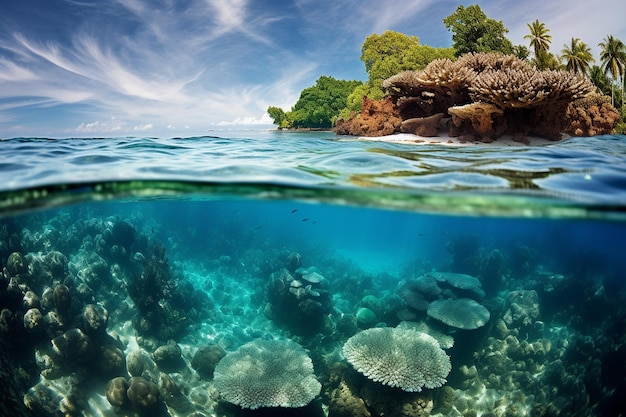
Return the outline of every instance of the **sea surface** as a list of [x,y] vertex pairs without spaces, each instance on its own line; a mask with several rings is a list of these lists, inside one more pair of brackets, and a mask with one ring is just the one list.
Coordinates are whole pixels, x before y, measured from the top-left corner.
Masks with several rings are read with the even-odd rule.
[[[541,147],[416,145],[366,141],[325,132],[247,131],[211,131],[209,136],[181,138],[13,138],[0,143],[0,347],[2,414],[48,416],[66,415],[213,416],[268,415],[361,416],[619,416],[626,408],[626,135],[575,138]],[[428,349],[443,350],[451,366],[422,358]],[[395,336],[366,344],[379,328]],[[353,352],[354,346],[367,350],[367,355]]]

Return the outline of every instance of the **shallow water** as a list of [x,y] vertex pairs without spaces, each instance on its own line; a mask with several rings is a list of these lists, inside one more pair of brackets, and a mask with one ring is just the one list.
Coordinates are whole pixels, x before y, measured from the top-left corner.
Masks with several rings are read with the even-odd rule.
[[[408,408],[432,416],[487,415],[616,415],[625,408],[623,388],[626,320],[625,299],[626,173],[624,136],[580,138],[541,148],[419,146],[340,140],[329,133],[247,132],[215,132],[216,137],[173,139],[14,139],[0,143],[0,256],[4,270],[0,295],[2,311],[3,371],[14,370],[10,379],[16,391],[2,403],[26,404],[34,415],[54,415],[53,410],[74,407],[85,415],[116,415],[103,393],[110,378],[136,376],[137,352],[145,352],[143,378],[160,385],[162,400],[150,411],[127,400],[123,407],[143,415],[335,415],[406,415]],[[322,390],[307,407],[247,410],[231,405],[222,385],[198,370],[194,358],[201,347],[217,345],[228,354],[257,339],[290,339],[305,347]],[[453,366],[444,386],[411,393],[366,379],[343,357],[342,346],[353,334],[371,327],[397,327],[402,322],[424,323],[454,338],[454,346],[445,348]],[[489,321],[478,329],[460,330],[431,317],[420,305],[458,298],[473,298],[490,312]],[[424,288],[432,271],[468,274],[477,278],[480,288],[462,289],[443,281],[437,294]],[[105,332],[92,329],[82,317],[88,304],[102,305],[110,314]],[[63,351],[63,335],[77,327],[90,338],[91,351]],[[28,309],[22,300],[29,289],[37,295],[44,322],[39,326],[23,320]],[[116,346],[127,365],[107,364],[104,346]],[[66,286],[72,303],[68,306],[48,294],[61,283]],[[313,267],[325,278],[320,282],[308,282],[302,269]],[[181,353],[176,359],[162,353],[175,342]],[[165,382],[168,377],[182,390],[177,397]]]

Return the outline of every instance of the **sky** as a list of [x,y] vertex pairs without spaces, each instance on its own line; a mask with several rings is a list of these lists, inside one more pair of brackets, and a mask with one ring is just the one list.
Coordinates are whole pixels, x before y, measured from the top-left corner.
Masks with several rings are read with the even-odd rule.
[[366,37],[389,29],[418,37],[421,43],[437,47],[451,47],[451,34],[441,22],[460,5],[478,4],[488,17],[503,22],[513,43],[527,45],[528,23],[538,19],[546,25],[553,37],[551,51],[557,53],[575,36],[588,44],[598,61],[600,42],[610,34],[626,42],[626,3],[622,0],[491,0],[467,2],[442,0],[20,0],[0,0],[0,138],[36,136],[42,137],[189,136],[208,134],[212,130],[251,128],[272,125],[266,110],[269,105],[289,110],[303,89],[312,85],[322,75],[366,81],[367,76],[360,58],[360,49]]

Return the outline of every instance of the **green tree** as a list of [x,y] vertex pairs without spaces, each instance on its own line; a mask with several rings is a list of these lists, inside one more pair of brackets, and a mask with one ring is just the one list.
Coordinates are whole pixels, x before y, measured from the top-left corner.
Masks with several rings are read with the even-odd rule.
[[619,77],[622,95],[623,98],[624,86],[624,72],[626,65],[626,45],[620,40],[615,38],[610,34],[603,42],[599,43],[601,50],[600,57],[603,71],[607,76],[610,72],[613,82],[611,88],[612,103],[615,104],[613,86]]
[[512,54],[516,56],[522,60],[527,60],[530,55],[530,51],[527,46],[521,45],[517,45],[513,46]]
[[578,38],[572,38],[569,47],[566,43],[561,52],[561,60],[565,62],[567,70],[587,75],[590,70],[592,62],[595,62],[590,48]]
[[402,60],[403,55],[411,48],[419,45],[419,39],[415,36],[409,36],[399,32],[388,30],[381,35],[373,34],[367,37],[362,46],[360,59],[364,64],[369,77],[372,78],[372,71],[376,72],[376,66],[380,67],[382,63],[390,62],[392,65],[397,63]]
[[513,51],[513,45],[505,35],[509,31],[502,22],[488,18],[478,5],[474,5],[466,7],[459,5],[456,11],[444,19],[443,22],[447,29],[453,33],[452,38],[456,56],[460,56],[466,53],[475,52],[501,52],[510,55]]
[[285,115],[291,120],[292,127],[297,128],[331,128],[334,120],[338,115],[341,109],[346,107],[347,99],[348,95],[358,86],[363,83],[359,81],[352,81],[338,80],[329,76],[321,76],[316,82],[314,86],[306,88],[302,91],[299,99],[294,106],[291,112],[289,112]]
[[604,72],[601,67],[597,65],[593,65],[589,71],[589,78],[598,89],[600,93],[607,95],[611,95],[611,81]]
[[290,126],[289,122],[287,118],[286,114],[283,109],[275,106],[270,106],[267,111],[267,112],[272,119],[274,124],[281,128],[289,128]]
[[530,46],[534,52],[534,58],[533,62],[536,68],[543,70],[546,69],[553,69],[554,66],[558,67],[558,62],[554,56],[549,52],[550,44],[553,36],[549,35],[550,30],[546,28],[545,24],[540,22],[536,19],[535,21],[527,25],[531,34],[524,36],[524,39],[528,39],[530,42]]
[[367,37],[361,48],[361,57],[368,75],[368,82],[356,88],[348,98],[347,108],[351,111],[360,111],[363,95],[373,99],[379,99],[383,97],[382,84],[383,80],[404,70],[415,70],[422,69],[433,60],[439,58],[454,58],[454,48],[436,48],[425,45],[420,45],[417,37],[388,30],[381,35],[373,34]]

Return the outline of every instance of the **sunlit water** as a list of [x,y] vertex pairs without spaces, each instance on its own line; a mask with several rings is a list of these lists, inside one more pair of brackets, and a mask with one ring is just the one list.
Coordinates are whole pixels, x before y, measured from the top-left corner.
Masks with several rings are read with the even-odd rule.
[[[371,415],[401,415],[402,404],[435,416],[484,415],[616,415],[625,408],[625,285],[626,136],[579,138],[544,147],[461,147],[391,144],[342,138],[323,132],[232,131],[197,138],[13,139],[0,143],[0,254],[5,269],[0,297],[6,368],[22,370],[11,377],[17,394],[5,402],[25,403],[35,416],[72,404],[85,415],[115,415],[114,407],[104,397],[107,382],[115,376],[136,376],[124,366],[103,372],[93,364],[103,361],[102,353],[91,353],[87,361],[69,364],[51,341],[75,327],[89,333],[80,317],[87,304],[99,304],[108,310],[107,336],[90,334],[94,345],[116,344],[127,362],[140,350],[159,362],[143,377],[161,385],[162,415],[248,415],[214,387],[212,378],[201,375],[192,361],[202,346],[218,345],[227,353],[257,339],[291,339],[306,348],[323,389],[308,407],[279,409],[289,415],[362,415],[363,409],[345,409],[345,383],[352,388],[354,404],[365,404]],[[365,379],[346,361],[340,349],[349,337],[369,327],[396,327],[403,321],[426,323],[455,338],[455,346],[446,350],[453,366],[444,387],[410,393]],[[415,306],[421,296],[428,301],[472,297],[490,311],[488,324],[474,330],[459,330],[437,321]],[[468,274],[479,278],[484,296],[447,287],[435,297],[406,287],[434,271]],[[30,288],[42,301],[38,307],[45,319],[41,329],[25,329],[23,296]],[[161,363],[156,349],[173,339],[181,349],[181,363]],[[66,284],[72,298],[71,307],[61,311],[44,291]],[[324,278],[323,284],[306,283],[298,267],[314,267]],[[182,390],[177,402],[170,398],[159,375],[168,375]],[[279,292],[284,270],[296,281],[291,292]],[[306,310],[303,299],[322,306]],[[61,324],[52,325],[51,317],[61,316]],[[138,414],[149,412],[126,404]],[[261,408],[256,414],[280,412]]]

